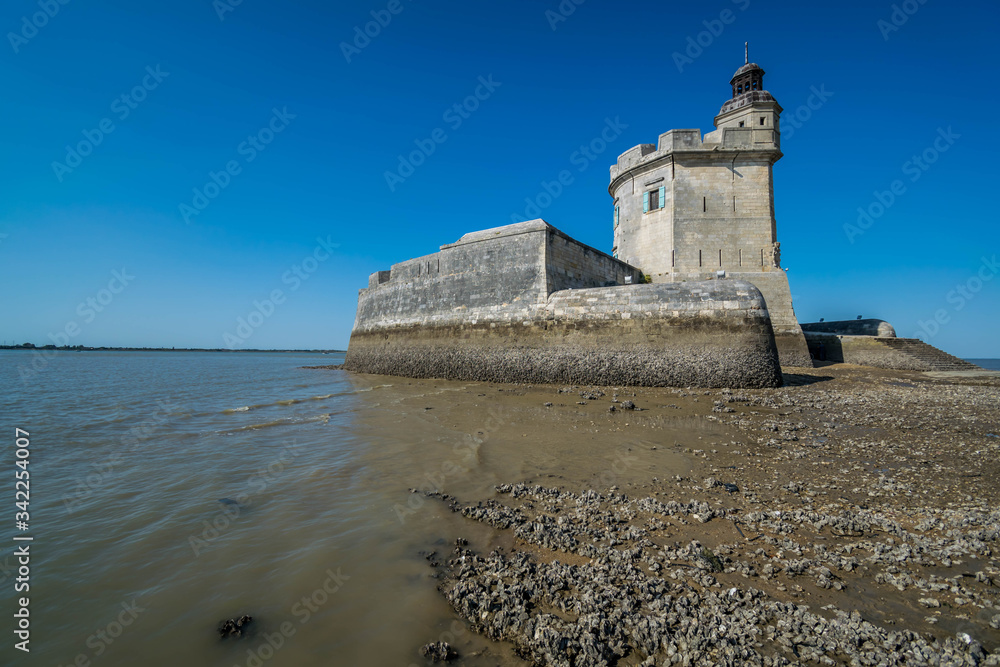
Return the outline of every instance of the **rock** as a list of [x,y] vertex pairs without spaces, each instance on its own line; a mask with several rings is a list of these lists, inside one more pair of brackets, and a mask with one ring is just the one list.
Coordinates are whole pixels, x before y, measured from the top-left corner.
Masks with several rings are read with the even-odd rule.
[[248,615],[244,615],[237,618],[226,619],[220,622],[218,631],[222,639],[229,637],[239,638],[243,636],[246,631],[249,624],[253,621],[253,617]]
[[629,400],[621,402],[621,408],[627,410],[633,410],[637,409],[633,401]]
[[918,600],[920,604],[928,608],[937,608],[941,606],[939,600],[932,598],[922,598]]
[[420,648],[420,654],[425,657],[435,662],[446,662],[458,657],[457,652],[446,642],[434,642],[427,644]]

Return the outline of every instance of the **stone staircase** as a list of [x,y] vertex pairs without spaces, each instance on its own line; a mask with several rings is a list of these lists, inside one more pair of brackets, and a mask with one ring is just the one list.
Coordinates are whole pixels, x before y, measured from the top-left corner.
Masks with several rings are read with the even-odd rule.
[[918,339],[883,337],[877,337],[876,341],[896,351],[904,354],[929,367],[925,370],[936,371],[967,371],[982,370],[980,367],[949,354]]

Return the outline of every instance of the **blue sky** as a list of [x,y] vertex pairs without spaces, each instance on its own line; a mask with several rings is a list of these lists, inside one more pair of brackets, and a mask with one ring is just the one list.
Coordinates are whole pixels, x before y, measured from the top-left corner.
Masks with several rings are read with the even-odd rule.
[[[346,348],[358,294],[371,272],[432,251],[470,231],[506,224],[566,168],[575,180],[540,213],[548,222],[586,243],[610,252],[613,229],[607,170],[618,154],[671,128],[710,129],[749,39],[751,59],[766,68],[765,85],[783,106],[783,158],[774,169],[778,233],[800,321],[878,316],[961,357],[1000,357],[1000,277],[996,199],[998,139],[987,127],[999,99],[994,74],[999,10],[995,2],[870,2],[808,3],[747,0],[690,3],[516,0],[491,4],[408,0],[349,1],[177,0],[171,3],[11,0],[0,9],[3,137],[0,167],[0,297],[3,341],[97,345],[286,348]],[[602,154],[583,160],[575,152],[600,134],[608,119],[627,126]],[[410,172],[398,160],[421,147],[429,154]],[[453,110],[478,92],[472,111]],[[872,215],[858,226],[859,207]]]

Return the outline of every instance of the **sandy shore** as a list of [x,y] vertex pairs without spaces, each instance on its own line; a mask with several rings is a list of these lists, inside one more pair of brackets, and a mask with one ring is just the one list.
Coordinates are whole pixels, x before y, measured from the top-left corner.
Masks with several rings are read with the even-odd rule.
[[[562,665],[1000,664],[1000,377],[947,377],[838,365],[815,369],[790,369],[784,388],[764,390],[729,390],[477,385],[459,387],[430,409],[456,428],[475,429],[484,405],[519,416],[491,429],[492,442],[528,438],[532,447],[543,451],[550,436],[604,439],[608,451],[624,448],[626,455],[568,462],[568,473],[501,480],[492,498],[463,498],[444,489],[416,491],[446,504],[472,522],[493,526],[495,536],[485,541],[479,529],[428,556],[443,595],[477,632],[510,645],[528,663]],[[655,461],[668,461],[677,474],[665,476]]]

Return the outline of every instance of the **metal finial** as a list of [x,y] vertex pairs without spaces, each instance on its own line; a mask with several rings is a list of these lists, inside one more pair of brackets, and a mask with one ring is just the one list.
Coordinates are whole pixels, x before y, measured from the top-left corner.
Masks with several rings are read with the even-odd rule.
[[748,42],[745,42],[745,64],[749,64],[748,55]]

